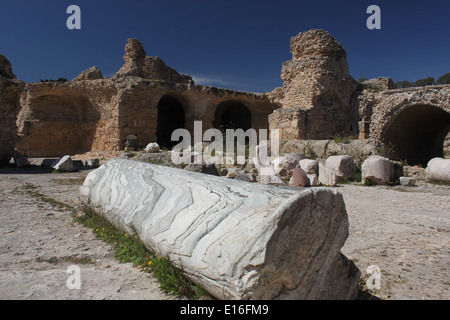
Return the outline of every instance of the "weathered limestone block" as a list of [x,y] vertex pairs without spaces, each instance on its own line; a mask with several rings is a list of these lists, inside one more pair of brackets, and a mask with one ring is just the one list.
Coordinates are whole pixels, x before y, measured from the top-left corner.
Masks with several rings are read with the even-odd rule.
[[406,186],[415,186],[416,184],[416,179],[412,177],[400,177],[399,180],[401,185]]
[[365,183],[369,179],[372,183],[379,184],[385,184],[390,182],[391,176],[391,162],[386,158],[376,155],[374,155],[365,160],[362,166],[362,182]]
[[299,166],[293,169],[293,174],[290,180],[289,185],[296,187],[309,187],[310,185],[310,181],[308,176]]
[[309,178],[310,186],[318,186],[318,179],[317,174],[307,174],[308,180]]
[[147,247],[162,256],[168,256],[174,265],[179,268],[194,281],[201,284],[206,290],[219,299],[353,299],[357,293],[360,273],[354,264],[340,253],[348,234],[348,220],[342,195],[335,191],[324,188],[314,188],[302,189],[259,185],[134,161],[117,159],[109,162],[89,174],[80,190],[81,200],[117,226],[133,233],[134,229]]
[[336,156],[330,156],[326,161],[325,166],[329,169],[335,172],[336,176],[340,179],[347,178],[352,176],[356,173],[357,169],[354,161],[353,158],[347,155],[338,155]]
[[338,182],[339,179],[334,171],[326,167],[325,164],[319,163],[319,170],[318,183],[325,186],[335,186]]
[[319,164],[317,160],[305,159],[304,159],[300,161],[299,164],[302,170],[306,172],[308,174],[317,174],[319,170]]
[[285,156],[281,157],[278,157],[271,162],[276,172],[283,178],[288,177],[292,177],[293,175],[293,170],[297,167],[299,166],[299,161],[296,159],[291,157]]
[[438,181],[450,182],[450,159],[445,159],[441,158],[437,157],[439,158],[434,158],[429,161],[426,169],[427,177],[429,180]]

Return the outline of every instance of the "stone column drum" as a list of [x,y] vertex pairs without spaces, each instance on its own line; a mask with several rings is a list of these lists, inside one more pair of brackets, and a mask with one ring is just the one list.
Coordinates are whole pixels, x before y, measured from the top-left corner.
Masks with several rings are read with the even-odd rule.
[[115,159],[109,162],[89,174],[80,190],[82,201],[117,226],[129,232],[136,232],[148,248],[160,256],[168,256],[174,265],[218,299],[353,299],[357,295],[360,272],[340,251],[348,235],[348,219],[342,195],[335,191],[324,188],[310,188],[306,189],[252,184],[184,170],[142,163],[136,161]]

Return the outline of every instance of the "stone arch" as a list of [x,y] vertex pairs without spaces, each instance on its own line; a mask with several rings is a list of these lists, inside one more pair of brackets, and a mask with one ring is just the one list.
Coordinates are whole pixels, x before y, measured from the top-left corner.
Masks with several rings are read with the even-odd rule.
[[444,141],[450,129],[450,111],[438,106],[430,104],[422,104],[418,103],[402,107],[396,110],[388,119],[383,127],[381,134],[381,138],[387,145],[393,149],[395,157],[399,160],[405,160],[411,165],[415,165],[419,164],[426,166],[429,160],[435,157],[443,157],[443,149]]
[[181,103],[182,99],[175,95],[171,94],[167,94],[162,96],[157,106],[158,113],[157,124],[157,128],[156,132],[157,142],[161,148],[166,148],[170,149],[176,145],[179,141],[172,141],[171,138],[172,134],[176,129],[185,128],[185,117],[186,119],[185,110],[185,106]]
[[100,115],[93,104],[83,94],[60,94],[41,95],[30,100],[27,107],[29,113],[19,129],[20,142],[17,148],[29,157],[59,157],[65,155],[72,155],[79,154],[91,151],[96,134],[97,124],[100,119]]
[[246,131],[252,127],[252,113],[250,109],[244,104],[240,102],[234,101],[225,101],[220,103],[216,109],[215,114],[214,127],[220,129],[242,129]]

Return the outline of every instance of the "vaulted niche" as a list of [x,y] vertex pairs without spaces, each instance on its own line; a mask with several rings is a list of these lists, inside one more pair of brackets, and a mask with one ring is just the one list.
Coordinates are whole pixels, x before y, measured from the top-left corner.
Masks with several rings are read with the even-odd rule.
[[157,135],[157,142],[161,148],[166,148],[171,149],[180,142],[178,141],[172,141],[171,138],[172,134],[176,129],[185,128],[185,112],[182,104],[174,97],[170,95],[165,95],[160,99],[158,106],[158,115],[156,137]]
[[242,129],[246,131],[252,127],[252,115],[250,110],[243,104],[238,102],[231,101],[221,102],[217,108],[215,114],[215,119],[214,126],[219,129],[223,130],[230,129]]
[[442,109],[435,106],[427,105],[414,105],[405,108],[390,122],[384,131],[383,138],[394,150],[398,160],[406,160],[409,165],[419,165],[426,166],[429,160],[435,157],[443,157],[443,146],[445,138],[449,132],[450,128],[450,114]]

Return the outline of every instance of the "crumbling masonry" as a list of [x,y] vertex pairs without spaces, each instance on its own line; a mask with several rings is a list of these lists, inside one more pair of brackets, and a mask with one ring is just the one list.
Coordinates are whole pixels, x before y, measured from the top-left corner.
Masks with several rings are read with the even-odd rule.
[[51,157],[78,154],[90,151],[123,150],[128,135],[136,136],[135,146],[145,147],[149,142],[158,142],[164,147],[171,147],[170,135],[174,129],[183,128],[193,131],[194,121],[202,121],[203,131],[210,128],[279,129],[282,140],[301,139],[331,139],[337,135],[363,139],[378,139],[394,146],[398,159],[407,160],[410,164],[424,163],[433,157],[443,155],[443,145],[450,128],[450,85],[394,90],[392,80],[385,78],[374,79],[359,85],[349,74],[346,53],[342,45],[325,30],[310,30],[291,38],[292,60],[284,63],[282,69],[283,86],[268,93],[253,93],[196,85],[190,76],[181,74],[166,65],[159,57],[148,57],[142,45],[137,39],[129,39],[125,48],[124,65],[111,79],[105,79],[96,67],[87,70],[70,82],[23,83],[15,78],[8,60],[0,55],[0,161],[4,164],[8,162],[15,148],[29,157]]

